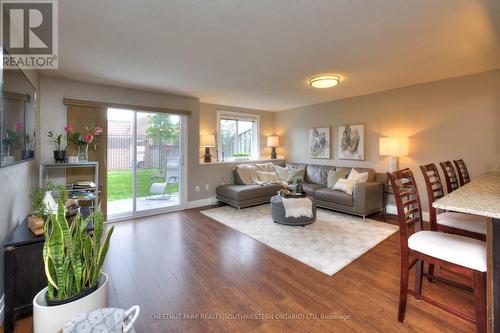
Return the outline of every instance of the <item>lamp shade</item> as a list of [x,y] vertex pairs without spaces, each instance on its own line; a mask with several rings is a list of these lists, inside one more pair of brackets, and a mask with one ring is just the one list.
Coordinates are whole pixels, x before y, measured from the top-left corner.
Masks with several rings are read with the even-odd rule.
[[379,155],[394,156],[405,156],[409,154],[409,138],[407,137],[398,138],[392,137],[385,137],[379,139]]
[[215,136],[213,135],[201,135],[200,138],[200,147],[203,148],[210,147],[216,147],[215,142]]
[[271,136],[267,137],[267,146],[270,147],[278,147],[279,145],[279,137],[277,136]]

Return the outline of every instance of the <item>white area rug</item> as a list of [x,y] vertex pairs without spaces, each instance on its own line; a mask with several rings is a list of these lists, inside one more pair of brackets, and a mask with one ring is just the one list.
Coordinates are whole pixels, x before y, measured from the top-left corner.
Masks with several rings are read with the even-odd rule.
[[316,221],[312,224],[303,227],[282,225],[274,222],[270,215],[270,205],[267,204],[238,210],[229,206],[225,206],[202,211],[205,215],[277,250],[328,275],[332,275],[391,235],[398,230],[396,226],[368,219],[364,222],[362,218],[318,208]]

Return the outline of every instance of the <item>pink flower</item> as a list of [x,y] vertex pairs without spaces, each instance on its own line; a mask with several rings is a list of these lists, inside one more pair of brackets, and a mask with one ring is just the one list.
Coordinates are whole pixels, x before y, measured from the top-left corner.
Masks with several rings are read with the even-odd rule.
[[70,133],[74,132],[74,126],[70,124],[68,124],[64,129],[66,133],[70,134]]
[[98,136],[102,134],[103,133],[103,129],[100,127],[95,127],[94,135]]
[[84,142],[88,144],[92,142],[94,138],[94,136],[90,134],[88,134],[83,137]]
[[16,121],[13,126],[14,129],[18,131],[20,131],[22,127],[21,123],[18,121]]

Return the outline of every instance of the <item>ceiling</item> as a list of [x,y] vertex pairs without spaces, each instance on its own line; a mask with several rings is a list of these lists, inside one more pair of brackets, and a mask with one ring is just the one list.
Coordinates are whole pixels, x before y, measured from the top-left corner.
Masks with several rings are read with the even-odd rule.
[[[260,109],[273,111],[365,94],[420,83],[500,68],[500,0],[430,0],[408,1],[382,0],[156,0],[65,0],[59,2],[59,70],[43,70],[43,75],[199,97],[202,102]],[[326,73],[335,73],[341,75],[341,85],[328,89],[313,89],[306,84],[308,77]]]

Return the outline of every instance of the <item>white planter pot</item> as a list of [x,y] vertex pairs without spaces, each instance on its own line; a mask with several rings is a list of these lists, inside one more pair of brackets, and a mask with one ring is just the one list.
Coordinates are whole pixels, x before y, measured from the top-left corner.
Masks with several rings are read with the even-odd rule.
[[86,296],[70,303],[54,306],[47,306],[45,299],[45,294],[47,290],[47,287],[40,291],[35,297],[33,301],[33,323],[34,333],[56,333],[63,329],[64,324],[80,313],[86,313],[101,308],[106,308],[108,305],[108,277],[106,273],[101,273],[98,289]]

